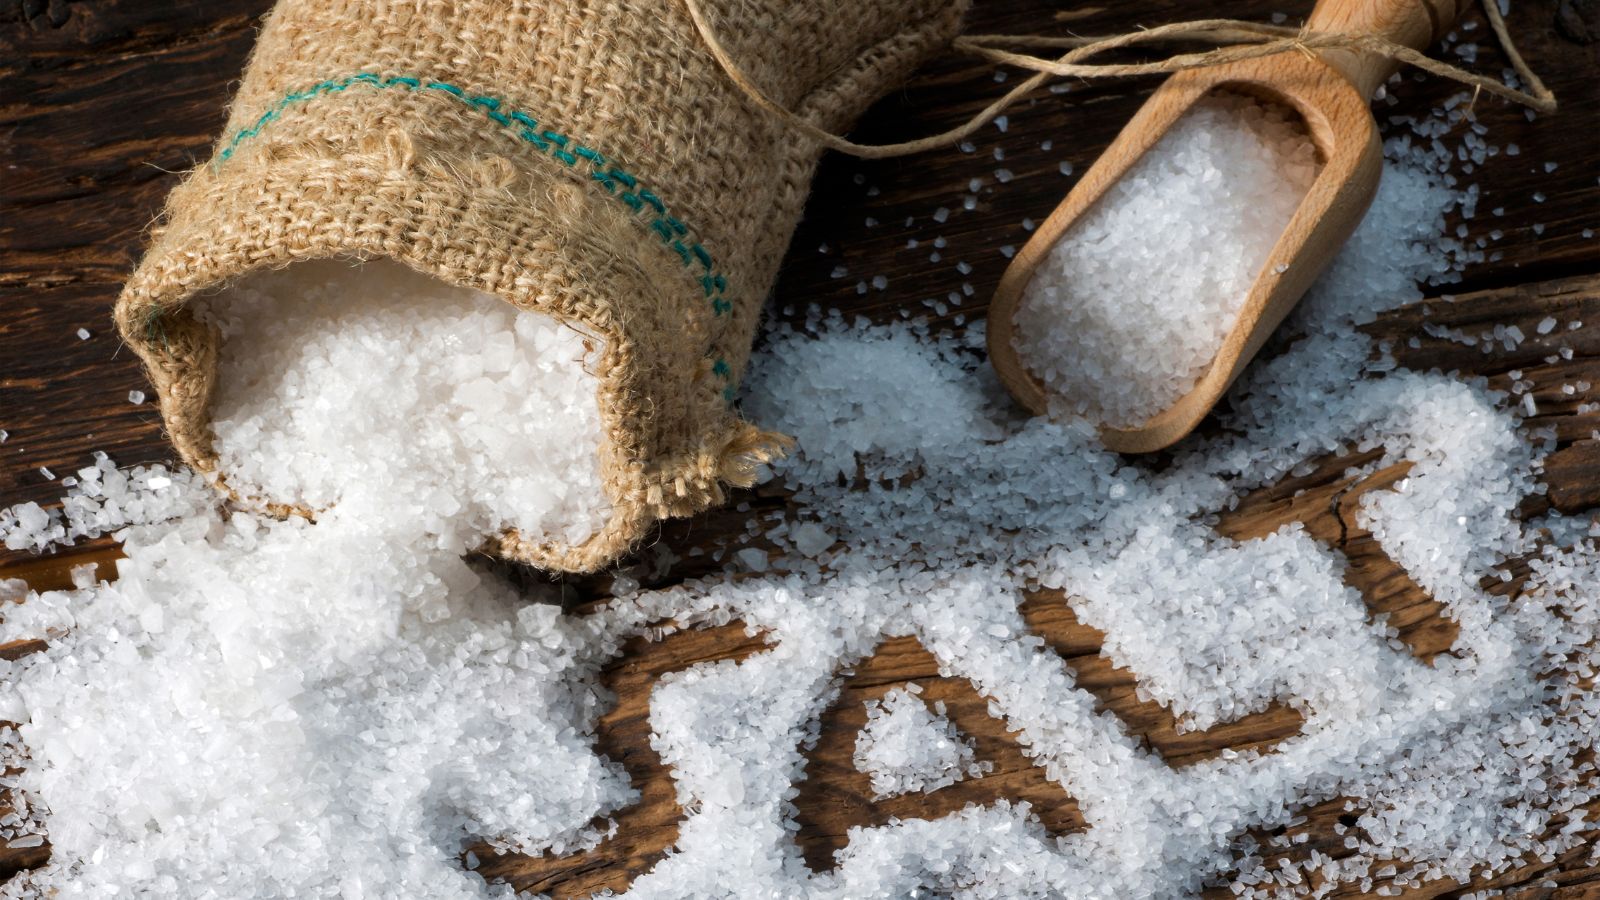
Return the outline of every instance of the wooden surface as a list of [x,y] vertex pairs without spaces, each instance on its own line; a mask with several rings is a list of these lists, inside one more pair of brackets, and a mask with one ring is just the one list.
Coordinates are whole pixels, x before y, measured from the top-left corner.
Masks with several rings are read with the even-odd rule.
[[[23,0],[0,6],[0,424],[0,505],[56,498],[60,491],[37,468],[69,472],[103,449],[124,465],[170,459],[153,406],[127,403],[129,390],[150,390],[110,330],[109,306],[177,172],[204,159],[266,3],[261,0],[150,3],[143,0]],[[1514,368],[1533,381],[1540,412],[1526,427],[1555,429],[1561,443],[1543,473],[1549,492],[1528,499],[1525,511],[1585,512],[1600,502],[1600,413],[1578,414],[1578,403],[1600,401],[1600,326],[1540,337],[1533,326],[1548,314],[1600,324],[1600,242],[1582,231],[1600,227],[1600,4],[1592,0],[1517,0],[1509,24],[1524,53],[1563,100],[1563,112],[1530,122],[1520,110],[1485,98],[1475,107],[1494,144],[1519,144],[1520,155],[1495,157],[1464,178],[1483,191],[1472,233],[1505,232],[1446,302],[1422,304],[1384,315],[1368,329],[1393,343],[1400,364],[1483,376],[1503,388]],[[887,162],[826,159],[776,292],[772,315],[798,322],[812,301],[886,322],[909,310],[952,330],[979,316],[1007,261],[1000,249],[1027,241],[1023,219],[1044,220],[1074,181],[1057,170],[1063,161],[1083,173],[1155,85],[1141,81],[1075,86],[1065,96],[1046,93],[1011,114],[1008,130],[986,129],[972,154],[952,150]],[[813,868],[828,868],[850,825],[942,812],[998,798],[1029,801],[1049,828],[1065,833],[1082,827],[1073,801],[1035,773],[966,682],[940,675],[925,650],[892,640],[842,680],[797,798],[800,850]],[[641,804],[616,814],[620,835],[589,853],[558,859],[483,856],[484,871],[564,897],[625,886],[670,847],[679,817],[670,780],[645,739],[649,688],[660,675],[708,659],[739,658],[763,646],[736,625],[632,646],[605,677],[620,699],[599,730],[599,748],[626,769],[643,794]],[[1321,461],[1314,472],[1262,489],[1215,523],[1219,532],[1244,539],[1296,520],[1348,558],[1347,578],[1423,660],[1449,649],[1454,627],[1349,515],[1357,496],[1392,485],[1399,468],[1349,480],[1344,471],[1368,457]],[[929,795],[919,810],[906,800],[875,804],[850,759],[863,700],[911,680],[941,699],[996,769]],[[1298,729],[1298,715],[1282,706],[1204,733],[1179,735],[1167,711],[1135,697],[1136,673],[1115,668],[1097,655],[1101,636],[1072,618],[1055,598],[1040,595],[1025,605],[1029,626],[1076,669],[1085,688],[1174,767],[1230,747],[1269,747]],[[1188,0],[1073,6],[1036,0],[981,0],[970,24],[973,31],[1107,33],[1216,13],[1265,20],[1276,11],[1303,18],[1310,3],[1239,0],[1225,9]],[[730,508],[664,526],[660,542],[626,566],[646,587],[668,584],[721,568],[721,555],[747,545],[745,522],[786,508],[785,493],[770,487],[743,493]],[[954,58],[938,62],[875,109],[857,135],[872,142],[909,137],[948,127],[980,108],[998,90],[989,67]],[[1600,898],[1600,872],[1573,854],[1481,882],[1521,897]],[[0,575],[61,587],[69,564],[96,560],[111,575],[116,548],[103,539],[50,559],[0,551]],[[1516,350],[1488,352],[1420,334],[1424,321],[1469,330],[1516,322],[1530,338]],[[1338,800],[1306,810],[1306,841],[1285,852],[1346,854],[1338,829],[1352,822]],[[1406,81],[1389,113],[1422,112],[1457,92],[1451,84]],[[607,596],[609,577],[566,579],[574,613]],[[1481,49],[1474,67],[1495,74],[1505,67],[1473,10]],[[10,868],[38,865],[48,848],[0,853]],[[1453,896],[1465,886],[1439,883],[1414,896]],[[971,212],[960,203],[973,178],[983,181]],[[1598,386],[1572,397],[1560,389],[1581,379]],[[887,289],[857,288],[879,273],[889,278]],[[938,264],[928,258],[936,236],[946,239]],[[1494,589],[1516,591],[1522,571],[1512,562],[1513,580]],[[942,225],[929,218],[938,206],[952,210]],[[506,569],[509,576],[541,580],[542,574]],[[1000,185],[994,170],[1004,167],[1016,178]]]

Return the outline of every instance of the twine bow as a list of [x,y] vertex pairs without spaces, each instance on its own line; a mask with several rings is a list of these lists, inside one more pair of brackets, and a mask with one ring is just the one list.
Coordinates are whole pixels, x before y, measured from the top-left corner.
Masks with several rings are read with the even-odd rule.
[[[822,146],[862,158],[890,158],[948,146],[968,137],[1037,88],[1058,77],[1107,78],[1170,73],[1289,52],[1312,54],[1320,50],[1349,50],[1382,56],[1473,88],[1475,98],[1484,91],[1546,114],[1557,110],[1556,97],[1529,67],[1510,37],[1496,0],[1482,0],[1481,6],[1500,45],[1526,91],[1443,62],[1411,48],[1373,35],[1319,32],[1234,19],[1209,19],[1170,24],[1110,37],[1055,37],[1020,35],[965,35],[953,41],[953,48],[988,60],[1034,72],[958,127],[914,140],[888,144],[860,144],[818,127],[767,96],[730,57],[707,20],[698,0],[683,0],[701,38],[728,78],[757,106]],[[1183,42],[1221,43],[1231,45],[1196,53],[1178,53],[1153,62],[1122,64],[1086,62],[1110,50],[1151,44]],[[1072,49],[1055,59],[1001,49],[1005,46]]]

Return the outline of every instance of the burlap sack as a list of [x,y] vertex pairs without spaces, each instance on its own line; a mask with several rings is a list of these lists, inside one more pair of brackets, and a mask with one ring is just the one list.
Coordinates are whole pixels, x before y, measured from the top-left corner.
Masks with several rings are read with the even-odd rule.
[[[266,20],[214,155],[173,191],[151,247],[119,298],[115,316],[124,338],[146,364],[172,441],[187,462],[205,472],[216,470],[209,413],[220,339],[185,310],[189,298],[255,270],[321,257],[390,257],[428,274],[567,321],[605,338],[599,405],[608,443],[601,470],[614,511],[606,528],[578,547],[500,536],[495,549],[509,557],[560,570],[591,571],[624,552],[660,518],[690,514],[722,500],[724,484],[748,484],[755,464],[784,441],[742,422],[730,405],[747,358],[761,306],[805,199],[819,151],[749,103],[716,66],[678,0],[281,0]],[[955,35],[966,0],[707,0],[702,4],[721,41],[766,94],[826,129],[844,129],[876,97]]]

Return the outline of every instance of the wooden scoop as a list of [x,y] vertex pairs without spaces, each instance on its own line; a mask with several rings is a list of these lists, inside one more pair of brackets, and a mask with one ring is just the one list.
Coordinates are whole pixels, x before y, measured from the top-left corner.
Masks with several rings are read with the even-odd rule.
[[[1048,407],[1046,388],[1022,364],[1013,346],[1015,311],[1036,268],[1045,261],[1054,245],[1091,206],[1203,96],[1220,89],[1244,93],[1294,109],[1305,122],[1322,168],[1254,280],[1234,326],[1192,391],[1168,409],[1132,428],[1101,427],[1105,445],[1121,452],[1150,452],[1170,445],[1188,434],[1217,402],[1357,226],[1375,192],[1381,172],[1381,147],[1368,103],[1375,90],[1397,69],[1398,63],[1378,55],[1332,49],[1315,54],[1289,52],[1175,73],[1155,92],[1012,261],[1001,280],[990,307],[987,342],[992,364],[1011,394],[1036,414]],[[1450,28],[1470,0],[1319,0],[1307,23],[1310,31],[1376,35],[1423,50]]]

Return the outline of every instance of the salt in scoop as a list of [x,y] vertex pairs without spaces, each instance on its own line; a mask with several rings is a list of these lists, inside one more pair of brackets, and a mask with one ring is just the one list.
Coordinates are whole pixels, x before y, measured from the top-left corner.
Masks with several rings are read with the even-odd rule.
[[[1219,348],[1194,385],[1173,404],[1136,425],[1101,425],[1100,432],[1106,447],[1123,452],[1149,452],[1169,446],[1189,433],[1218,401],[1358,225],[1376,191],[1382,167],[1381,147],[1368,101],[1400,64],[1387,56],[1348,49],[1327,49],[1316,52],[1288,52],[1177,72],[1156,91],[1019,252],[1002,277],[990,307],[987,341],[992,365],[1011,394],[1034,413],[1045,413],[1050,405],[1049,391],[1018,355],[1016,312],[1030,281],[1064,235],[1199,101],[1219,91],[1245,94],[1293,111],[1302,120],[1321,168],[1266,257]],[[1320,0],[1305,23],[1309,32],[1375,36],[1417,49],[1426,47],[1450,29],[1470,0]]]

